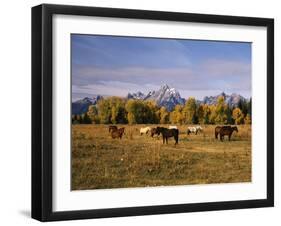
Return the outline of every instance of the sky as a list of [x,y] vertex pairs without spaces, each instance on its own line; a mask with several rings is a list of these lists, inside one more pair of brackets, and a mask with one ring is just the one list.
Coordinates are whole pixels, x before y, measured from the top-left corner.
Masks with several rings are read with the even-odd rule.
[[140,91],[146,94],[150,91],[159,89],[161,85],[168,84],[169,86],[177,89],[182,97],[187,98],[191,96],[201,100],[206,96],[213,96],[223,92],[228,94],[237,93],[247,98],[251,97],[251,43],[196,40],[130,37],[95,35],[72,34],[71,39],[72,95],[72,100],[98,95],[111,96],[127,96],[128,92],[135,92]]

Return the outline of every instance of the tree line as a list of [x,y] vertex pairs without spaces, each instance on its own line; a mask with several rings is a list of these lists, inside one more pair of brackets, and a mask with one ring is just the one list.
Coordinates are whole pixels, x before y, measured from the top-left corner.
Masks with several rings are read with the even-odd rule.
[[129,99],[129,100],[118,97],[111,97],[99,100],[96,105],[90,105],[87,112],[81,115],[72,115],[72,123],[75,124],[148,124],[223,124],[251,124],[251,99],[247,101],[240,100],[237,106],[233,107],[226,104],[223,96],[219,96],[216,104],[212,105],[202,104],[198,104],[195,98],[189,97],[184,105],[176,105],[173,111],[169,112],[164,106],[160,107],[153,101],[146,101]]

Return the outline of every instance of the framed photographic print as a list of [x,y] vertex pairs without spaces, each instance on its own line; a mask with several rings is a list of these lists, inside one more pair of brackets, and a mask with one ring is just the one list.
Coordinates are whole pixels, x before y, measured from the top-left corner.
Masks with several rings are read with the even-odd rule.
[[43,4],[32,8],[32,217],[41,221],[48,221],[157,214],[264,207],[274,206],[274,19],[152,11]]

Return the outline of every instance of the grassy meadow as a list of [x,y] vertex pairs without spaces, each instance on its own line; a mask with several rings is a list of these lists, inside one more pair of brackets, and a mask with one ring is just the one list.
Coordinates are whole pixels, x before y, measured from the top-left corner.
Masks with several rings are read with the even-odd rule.
[[[176,185],[220,183],[251,182],[251,125],[238,125],[238,133],[234,132],[230,142],[226,136],[224,142],[215,139],[214,134],[215,125],[207,125],[203,126],[203,132],[196,135],[192,134],[186,135],[187,125],[178,126],[180,133],[178,145],[174,146],[174,138],[169,138],[169,144],[163,144],[161,136],[152,138],[150,135],[140,135],[139,129],[146,126],[155,127],[160,125],[117,125],[118,127],[125,127],[125,134],[122,139],[112,139],[108,131],[108,125],[96,125],[92,124],[86,125],[79,124],[77,125],[72,125],[72,167],[71,172],[72,190],[116,188],[153,186]],[[161,125],[167,128],[168,125]]]

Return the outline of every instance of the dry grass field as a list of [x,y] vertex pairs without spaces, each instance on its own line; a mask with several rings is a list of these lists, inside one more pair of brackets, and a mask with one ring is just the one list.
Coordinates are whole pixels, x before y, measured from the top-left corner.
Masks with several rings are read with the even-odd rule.
[[179,144],[174,146],[174,138],[169,138],[169,144],[162,144],[162,137],[155,137],[153,138],[149,135],[140,135],[138,130],[142,127],[147,126],[155,127],[160,125],[118,125],[118,127],[125,127],[125,134],[122,139],[112,139],[108,131],[108,125],[72,125],[72,190],[116,188],[173,185],[202,184],[219,183],[251,182],[251,125],[245,125],[238,126],[239,133],[234,132],[231,141],[226,137],[224,142],[214,139],[214,131],[215,125],[209,125],[203,126],[203,133],[196,135],[187,135],[186,132],[187,125],[182,126],[178,126],[180,131]]

